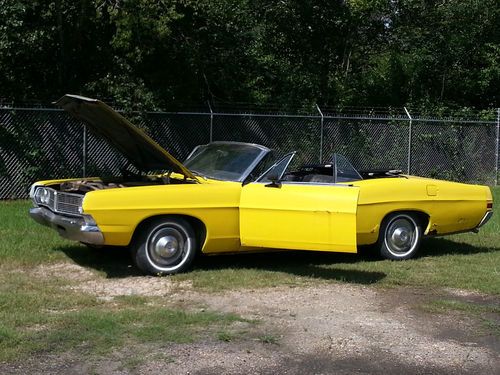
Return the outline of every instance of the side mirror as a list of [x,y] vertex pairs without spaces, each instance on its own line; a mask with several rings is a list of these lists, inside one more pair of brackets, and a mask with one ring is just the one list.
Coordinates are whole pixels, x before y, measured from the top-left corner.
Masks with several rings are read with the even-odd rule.
[[264,185],[267,187],[281,188],[282,184],[280,179],[278,175],[273,173],[269,175],[268,174],[267,179],[271,181],[271,183]]

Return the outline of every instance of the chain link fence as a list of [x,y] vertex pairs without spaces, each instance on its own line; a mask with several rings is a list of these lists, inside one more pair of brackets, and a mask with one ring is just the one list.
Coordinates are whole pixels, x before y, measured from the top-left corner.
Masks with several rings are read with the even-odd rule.
[[[461,120],[414,117],[406,110],[406,115],[394,114],[381,115],[372,113],[349,115],[332,112],[323,112],[318,107],[318,114],[304,115],[240,113],[162,112],[146,113],[135,123],[147,131],[158,143],[182,161],[196,145],[218,140],[227,140],[257,143],[275,149],[280,153],[297,150],[297,163],[308,164],[330,161],[334,152],[346,155],[359,170],[386,168],[397,169],[417,175],[457,181],[496,185],[498,180],[500,109],[487,120]],[[36,180],[72,177],[116,175],[127,166],[127,161],[103,140],[93,136],[85,127],[62,110],[35,108],[0,108],[0,199],[27,198],[29,186]]]

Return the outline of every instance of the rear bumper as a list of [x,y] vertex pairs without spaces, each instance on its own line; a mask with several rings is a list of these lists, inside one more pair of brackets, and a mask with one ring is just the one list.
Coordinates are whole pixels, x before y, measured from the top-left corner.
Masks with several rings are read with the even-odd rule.
[[58,232],[60,236],[72,240],[95,245],[100,245],[104,244],[104,236],[97,225],[88,225],[83,218],[77,217],[68,217],[56,214],[46,208],[40,207],[30,208],[30,216],[38,223],[52,228]]
[[481,227],[487,223],[491,218],[493,215],[493,211],[487,211],[483,217],[480,222],[475,229],[475,231],[478,231],[480,227]]

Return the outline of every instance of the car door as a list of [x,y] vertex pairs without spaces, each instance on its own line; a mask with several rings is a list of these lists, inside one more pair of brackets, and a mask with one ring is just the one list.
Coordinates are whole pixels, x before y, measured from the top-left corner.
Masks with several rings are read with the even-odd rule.
[[245,185],[242,189],[240,204],[240,234],[242,246],[253,247],[330,251],[351,252],[356,252],[356,214],[359,188],[345,184],[301,183],[279,181],[288,163],[283,159],[274,165],[283,171],[269,171],[273,178],[271,182],[262,180]]

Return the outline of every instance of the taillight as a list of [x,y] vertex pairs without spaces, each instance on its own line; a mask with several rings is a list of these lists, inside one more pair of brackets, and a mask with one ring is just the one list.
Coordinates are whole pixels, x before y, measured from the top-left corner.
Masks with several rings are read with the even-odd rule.
[[487,209],[491,210],[493,207],[493,202],[487,202]]

